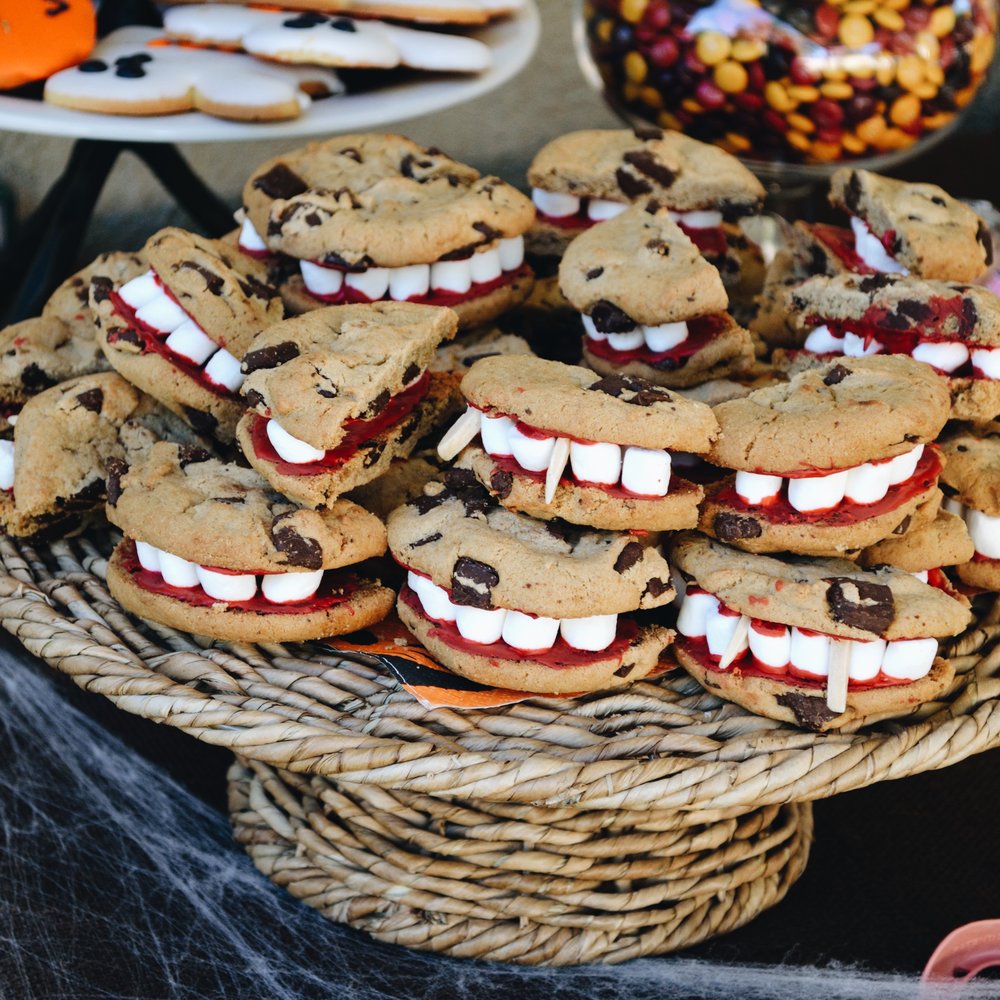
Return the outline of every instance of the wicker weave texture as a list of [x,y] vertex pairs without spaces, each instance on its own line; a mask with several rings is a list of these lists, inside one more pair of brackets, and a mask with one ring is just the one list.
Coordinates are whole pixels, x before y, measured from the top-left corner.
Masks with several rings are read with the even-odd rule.
[[805,868],[812,836],[811,805],[769,806],[738,817],[684,826],[685,815],[672,811],[572,811],[427,796],[278,771],[258,763],[237,761],[229,772],[230,811],[236,837],[265,875],[334,921],[343,922],[387,942],[469,958],[560,965],[599,961],[612,963],[679,949],[737,928],[779,901]]
[[489,711],[426,710],[381,667],[342,658],[319,646],[214,644],[131,618],[108,596],[103,580],[110,540],[97,535],[42,546],[0,538],[0,622],[33,653],[128,712],[178,727],[198,738],[274,767],[429,795],[599,810],[708,810],[717,815],[821,797],[947,765],[1000,744],[1000,601],[984,609],[977,627],[956,642],[951,653],[958,672],[954,689],[944,701],[922,706],[918,715],[846,733],[814,734],[758,717],[709,695],[680,671],[616,692],[571,700],[536,699]]

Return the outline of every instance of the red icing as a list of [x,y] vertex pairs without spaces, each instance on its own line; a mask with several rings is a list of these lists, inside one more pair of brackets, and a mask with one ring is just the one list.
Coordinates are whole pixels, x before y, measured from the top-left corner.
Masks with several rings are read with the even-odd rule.
[[[348,601],[362,584],[362,580],[353,573],[325,570],[317,593],[302,601],[285,604],[278,604],[268,601],[259,593],[248,601],[222,601],[211,597],[199,586],[191,588],[177,588],[166,583],[160,574],[144,570],[138,560],[134,543],[131,539],[126,539],[122,549],[122,567],[139,587],[153,593],[170,597],[195,607],[217,607],[224,603],[226,611],[236,611],[260,614],[305,614],[324,610]],[[214,569],[214,571],[227,573],[252,572]]]
[[[631,492],[620,485],[608,485],[586,482],[579,482],[571,475],[571,466],[567,464],[566,471],[560,479],[560,484],[570,488],[576,485],[602,490],[610,496],[622,499],[636,501],[648,500],[655,501],[664,499],[664,497],[644,495]],[[531,479],[544,485],[547,473],[529,471],[520,466],[513,457],[499,456],[491,456],[496,469]],[[667,496],[677,495],[679,493],[692,491],[695,486],[677,475],[671,475]]]
[[408,586],[404,586],[399,596],[413,611],[434,624],[430,632],[431,636],[445,643],[457,651],[493,659],[514,660],[524,659],[529,655],[532,662],[553,669],[559,670],[585,666],[611,658],[621,660],[625,652],[638,633],[638,626],[631,620],[619,618],[616,639],[605,649],[597,652],[581,651],[570,646],[559,636],[551,649],[540,652],[527,654],[508,645],[504,641],[488,644],[479,644],[465,639],[454,624],[430,619],[424,613],[418,597]]
[[812,235],[837,256],[847,269],[855,273],[868,274],[877,273],[875,269],[866,264],[854,249],[854,239],[853,232],[849,229],[826,224],[812,224],[807,227]]
[[671,371],[683,366],[689,358],[706,347],[718,334],[729,327],[728,315],[723,314],[713,314],[688,320],[688,338],[668,352],[653,352],[645,346],[631,350],[622,351],[612,348],[607,340],[597,341],[585,336],[586,349],[594,355],[620,366],[636,361],[657,369]]
[[[473,283],[467,293],[460,293],[432,289],[426,294],[407,298],[407,302],[453,308],[458,305],[487,295],[499,288],[512,283],[517,279],[528,277],[533,273],[527,264],[523,264],[515,271],[505,271],[497,278],[489,282]],[[348,287],[345,283],[337,293],[330,295],[322,295],[309,291],[311,297],[329,304],[357,303],[366,304],[375,301],[356,289]],[[318,266],[348,272],[347,268],[336,267],[319,261],[312,261]],[[388,300],[388,294],[382,300]]]
[[345,422],[345,433],[337,447],[327,450],[323,458],[315,462],[299,464],[286,462],[276,452],[266,432],[266,418],[255,413],[251,428],[251,436],[256,457],[273,465],[280,474],[305,476],[322,474],[341,467],[355,454],[362,443],[383,434],[406,418],[427,394],[430,381],[429,372],[425,371],[417,381],[390,399],[384,409],[375,417],[368,420],[350,419]]
[[582,203],[580,208],[576,214],[565,216],[550,216],[536,209],[537,218],[558,228],[578,230],[587,229],[596,224],[596,220],[590,219]]
[[1000,559],[996,559],[991,557],[988,557],[976,551],[974,553],[972,561],[979,563],[989,563],[1000,564]]
[[[734,673],[740,676],[760,677],[772,680],[786,680],[790,685],[813,688],[823,692],[826,688],[826,677],[818,678],[775,673],[769,668],[762,669],[748,652],[739,657],[726,671],[720,671],[717,662],[711,658],[705,639],[686,637],[678,635],[675,641],[678,647],[698,662],[703,668],[716,672]],[[893,678],[880,674],[870,681],[861,681],[849,680],[848,689],[854,691],[878,688],[902,686],[912,682]],[[805,634],[820,634],[801,629]]]
[[[846,499],[833,510],[808,513],[798,511],[790,505],[787,499],[787,487],[783,487],[779,498],[765,506],[749,505],[737,494],[733,483],[714,494],[714,500],[741,513],[748,513],[759,519],[774,523],[799,524],[820,524],[824,526],[840,526],[849,525],[890,512],[933,486],[942,468],[941,458],[936,448],[926,446],[913,476],[904,482],[890,487],[884,498],[874,503],[861,505]],[[787,476],[787,472],[772,474]]]
[[[111,291],[110,297],[115,313],[127,323],[129,330],[141,339],[141,354],[156,353],[163,357],[174,367],[214,394],[231,400],[238,398],[224,386],[214,382],[205,374],[204,369],[183,358],[166,347],[165,342],[169,334],[156,330],[138,319],[135,310],[126,303],[116,291]],[[112,330],[107,337],[109,343],[114,343],[121,338],[121,334]],[[175,298],[157,276],[156,280],[165,293],[176,302]]]

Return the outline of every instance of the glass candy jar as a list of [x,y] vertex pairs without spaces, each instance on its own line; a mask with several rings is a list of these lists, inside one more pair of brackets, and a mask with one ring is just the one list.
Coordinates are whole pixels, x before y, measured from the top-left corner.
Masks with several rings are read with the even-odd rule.
[[902,159],[936,137],[943,136],[983,83],[995,49],[996,12],[993,0],[831,0],[788,3],[783,0],[723,0],[708,3],[691,0],[581,0],[577,29],[578,50],[587,76],[625,117],[681,130],[698,139],[713,142],[770,172],[816,173],[846,161],[862,160],[877,167]]

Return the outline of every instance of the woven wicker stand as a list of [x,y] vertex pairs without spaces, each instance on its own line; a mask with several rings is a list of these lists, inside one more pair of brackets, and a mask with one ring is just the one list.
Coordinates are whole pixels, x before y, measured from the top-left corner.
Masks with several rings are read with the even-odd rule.
[[201,740],[230,748],[246,761],[230,774],[235,831],[262,871],[323,912],[389,941],[461,955],[524,962],[614,961],[683,947],[738,926],[781,898],[805,866],[812,816],[803,802],[949,764],[1000,744],[1000,599],[981,607],[978,625],[951,646],[957,681],[947,697],[910,717],[845,733],[815,734],[757,717],[707,694],[680,670],[614,693],[568,700],[540,698],[489,711],[426,710],[380,666],[341,657],[321,646],[216,644],[128,617],[108,595],[103,580],[111,538],[96,534],[36,547],[0,537],[0,621],[28,650],[127,711],[183,729]]

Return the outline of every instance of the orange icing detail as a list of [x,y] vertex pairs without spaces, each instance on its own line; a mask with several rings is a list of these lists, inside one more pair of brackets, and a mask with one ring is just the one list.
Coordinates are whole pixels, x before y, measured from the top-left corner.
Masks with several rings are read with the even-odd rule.
[[90,0],[16,0],[3,5],[3,28],[0,32],[0,89],[7,89],[45,78],[60,70],[85,60],[90,54],[96,41],[96,21],[94,8]]

